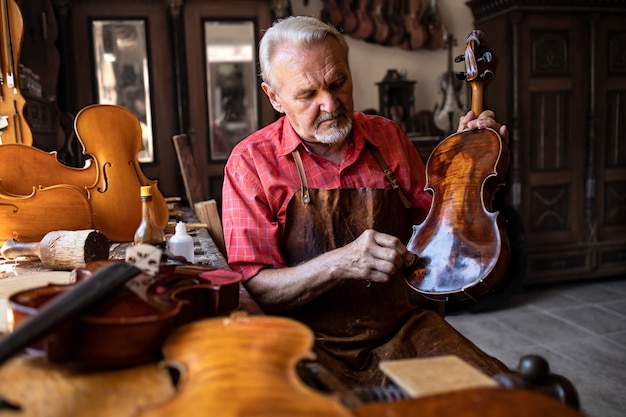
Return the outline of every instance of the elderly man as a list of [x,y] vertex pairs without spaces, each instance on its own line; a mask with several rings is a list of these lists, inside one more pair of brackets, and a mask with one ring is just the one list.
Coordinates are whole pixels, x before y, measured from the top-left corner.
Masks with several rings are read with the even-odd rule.
[[[403,280],[402,269],[412,256],[406,247],[413,225],[422,222],[429,209],[432,196],[424,191],[425,171],[421,158],[402,130],[387,118],[354,111],[352,79],[348,61],[348,46],[339,32],[315,18],[299,16],[280,20],[266,31],[261,41],[259,55],[263,89],[275,110],[285,116],[245,138],[235,147],[226,165],[223,198],[223,220],[230,267],[244,274],[246,287],[265,312],[294,318],[308,325],[315,333],[315,352],[319,361],[349,386],[383,384],[385,379],[377,366],[380,360],[455,354],[491,375],[506,371],[506,367],[477,348],[432,311],[419,309],[417,294]],[[471,112],[461,119],[459,129],[491,127],[506,135],[506,128],[495,122],[493,112],[486,111],[477,117]]]

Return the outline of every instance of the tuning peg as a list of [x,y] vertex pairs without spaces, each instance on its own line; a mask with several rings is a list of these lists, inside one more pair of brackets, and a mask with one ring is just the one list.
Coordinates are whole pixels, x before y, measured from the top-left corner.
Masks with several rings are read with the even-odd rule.
[[486,69],[481,76],[481,78],[491,80],[489,79],[493,79],[495,76],[494,72],[492,70]]
[[454,62],[456,63],[463,62],[465,60],[465,56],[463,55],[458,55],[458,56],[454,58]]
[[486,52],[481,56],[483,57],[478,58],[478,61],[483,61],[487,63],[488,63],[492,62],[493,58],[493,56],[490,52]]
[[455,74],[457,79],[461,80],[465,80],[466,76],[466,73],[464,72],[458,72]]

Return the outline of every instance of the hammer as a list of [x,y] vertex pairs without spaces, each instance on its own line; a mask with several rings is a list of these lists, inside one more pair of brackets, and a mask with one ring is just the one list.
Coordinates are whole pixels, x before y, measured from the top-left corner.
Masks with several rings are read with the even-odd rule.
[[13,239],[7,239],[0,250],[0,255],[7,259],[14,259],[20,256],[38,257],[46,268],[53,270],[71,270],[83,267],[89,262],[109,259],[110,242],[104,234],[96,230],[87,229],[72,231],[61,230],[47,233],[40,242],[28,243],[21,243]]

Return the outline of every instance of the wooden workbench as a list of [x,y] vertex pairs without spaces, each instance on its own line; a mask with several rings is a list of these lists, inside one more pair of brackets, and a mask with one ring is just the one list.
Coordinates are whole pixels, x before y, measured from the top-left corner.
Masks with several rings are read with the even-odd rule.
[[[148,404],[157,403],[172,395],[174,390],[168,370],[156,363],[116,370],[92,371],[81,369],[71,364],[48,364],[44,359],[20,354],[0,366],[0,399],[5,401],[5,408],[0,407],[0,417],[106,416],[124,417],[134,415],[138,409]],[[20,284],[21,289],[43,286],[48,282],[59,283],[70,283],[70,271],[48,271],[38,260],[30,259],[18,263],[17,268],[0,280],[0,291],[4,287],[6,293],[0,293],[6,306],[6,297],[13,292],[6,283],[24,282]],[[209,265],[218,268],[228,268],[227,262],[210,237],[206,229],[200,228],[190,231],[195,243],[195,263]],[[240,310],[254,314],[263,314],[242,286],[240,286]],[[112,244],[110,259],[124,259],[124,250],[130,244]],[[19,413],[9,408],[11,404],[20,406]],[[1,317],[7,317],[4,310]]]

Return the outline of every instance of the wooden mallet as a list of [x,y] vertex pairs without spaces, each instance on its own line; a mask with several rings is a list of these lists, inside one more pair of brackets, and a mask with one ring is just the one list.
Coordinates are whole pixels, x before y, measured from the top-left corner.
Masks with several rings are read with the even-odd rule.
[[110,251],[110,242],[104,234],[96,230],[88,229],[72,231],[61,230],[47,233],[40,242],[22,243],[12,239],[6,240],[0,251],[0,255],[7,259],[14,259],[20,256],[33,257],[38,257],[46,268],[53,270],[71,270],[83,267],[89,262],[108,259]]

